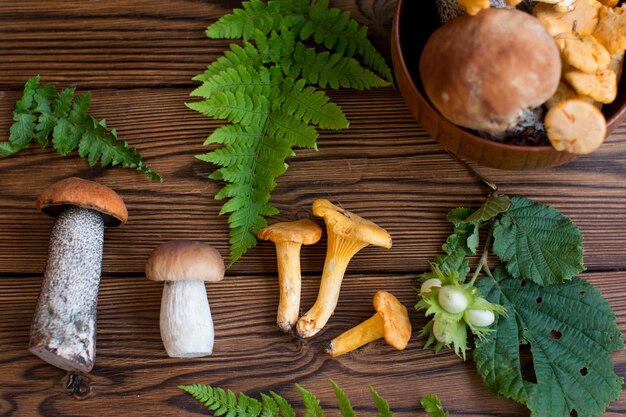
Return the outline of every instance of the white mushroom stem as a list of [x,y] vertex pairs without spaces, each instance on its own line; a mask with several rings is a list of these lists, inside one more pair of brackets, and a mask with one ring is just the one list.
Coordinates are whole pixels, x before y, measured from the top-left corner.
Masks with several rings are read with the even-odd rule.
[[214,340],[214,329],[204,281],[180,281],[166,281],[163,288],[160,322],[161,337],[167,353],[171,357],[198,357],[212,354]]
[[322,329],[334,312],[335,308],[337,304],[344,275],[351,258],[359,251],[369,244],[359,240],[347,238],[333,233],[329,230],[328,233],[328,247],[317,300],[312,308],[303,316],[299,319],[296,327],[298,336],[305,338],[312,337]]
[[70,371],[89,372],[93,367],[95,356],[96,322],[96,311],[103,250],[104,226],[102,216],[96,211],[71,206],[56,218],[50,239],[48,259],[41,290],[31,327],[29,350],[45,361],[59,368]]

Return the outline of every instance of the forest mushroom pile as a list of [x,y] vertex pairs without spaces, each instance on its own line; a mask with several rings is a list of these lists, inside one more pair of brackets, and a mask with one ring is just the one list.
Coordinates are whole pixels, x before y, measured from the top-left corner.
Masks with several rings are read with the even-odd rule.
[[482,0],[457,0],[467,13],[451,19],[451,5],[455,0],[437,0],[443,25],[433,33],[424,48],[420,61],[420,75],[428,98],[441,114],[452,123],[475,131],[483,137],[514,144],[552,145],[556,150],[579,154],[594,152],[606,138],[606,121],[601,109],[603,105],[612,103],[618,95],[618,84],[621,76],[626,46],[626,3],[615,0],[507,0],[506,5]]

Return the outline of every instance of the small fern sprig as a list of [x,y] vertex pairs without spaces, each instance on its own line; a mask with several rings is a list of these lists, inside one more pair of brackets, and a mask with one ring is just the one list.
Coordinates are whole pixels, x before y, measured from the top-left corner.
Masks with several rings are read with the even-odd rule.
[[[230,390],[225,390],[221,388],[202,384],[178,386],[183,390],[205,406],[216,417],[226,416],[231,417],[296,417],[296,412],[287,400],[274,392],[267,394],[261,393],[261,401],[257,400],[242,393],[236,395]],[[324,417],[324,411],[318,398],[311,392],[296,384],[302,400],[304,409],[304,417]],[[338,406],[341,417],[356,417],[356,414],[346,394],[334,381],[330,380],[333,389],[338,402]],[[448,414],[444,412],[437,396],[431,394],[421,400],[421,404],[429,417],[448,417]],[[369,386],[370,393],[376,407],[378,417],[394,417],[387,401],[376,392],[373,387]]]
[[88,114],[91,96],[88,92],[76,95],[74,88],[67,88],[58,93],[53,85],[41,85],[39,76],[35,76],[26,82],[22,96],[16,103],[8,142],[0,142],[0,156],[8,157],[26,148],[34,141],[43,149],[49,145],[51,136],[53,148],[63,157],[76,150],[81,157],[86,157],[90,166],[100,163],[103,167],[109,165],[120,165],[126,168],[133,168],[147,175],[151,180],[163,182],[159,175],[143,164],[141,157],[135,148],[130,148],[125,141],[118,141],[116,129],[108,130],[105,120],[98,120]]
[[[217,417],[223,416],[236,417],[296,417],[296,413],[287,400],[274,392],[270,392],[270,395],[261,394],[262,402],[241,393],[236,396],[233,391],[202,384],[179,386],[179,388],[191,395],[201,403]],[[319,400],[313,393],[296,384],[302,400],[305,412],[304,417],[323,417],[324,413]],[[338,400],[341,417],[355,417],[356,415],[349,400],[344,392],[335,382],[331,380],[332,386]],[[380,417],[393,417],[388,404],[370,387]]]
[[[210,117],[228,120],[230,124],[216,129],[203,144],[222,146],[196,158],[219,166],[210,178],[228,183],[214,198],[227,201],[219,214],[228,214],[231,265],[256,243],[256,233],[267,224],[266,217],[278,214],[278,210],[269,202],[278,177],[287,170],[286,158],[294,155],[293,148],[317,149],[318,129],[346,129],[349,124],[339,106],[330,102],[325,93],[315,88],[354,88],[360,90],[391,85],[391,73],[384,60],[367,39],[367,28],[359,24],[346,12],[330,7],[327,0],[251,0],[242,3],[242,7],[221,18],[207,29],[208,38],[242,39],[242,45],[235,44],[193,80],[203,83],[190,94],[203,100],[187,104],[190,108]],[[362,67],[357,56],[370,68]]]

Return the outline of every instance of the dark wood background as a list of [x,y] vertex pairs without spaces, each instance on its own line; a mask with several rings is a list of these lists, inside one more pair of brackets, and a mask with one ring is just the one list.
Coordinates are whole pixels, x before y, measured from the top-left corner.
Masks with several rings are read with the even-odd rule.
[[[272,196],[281,213],[276,221],[308,217],[312,199],[325,197],[383,226],[393,235],[393,249],[365,248],[351,262],[336,313],[322,333],[303,343],[279,332],[274,325],[278,294],[273,246],[261,243],[230,269],[224,282],[207,287],[216,325],[215,354],[201,359],[171,359],[166,356],[159,337],[160,285],[146,280],[142,268],[153,247],[170,239],[200,239],[211,243],[228,257],[226,218],[218,217],[219,205],[212,197],[220,186],[206,178],[213,168],[192,156],[206,151],[201,143],[219,124],[183,106],[195,84],[190,79],[222,53],[229,42],[205,39],[204,28],[237,5],[240,1],[160,0],[57,1],[3,0],[0,4],[0,139],[7,140],[13,106],[26,79],[40,73],[44,82],[92,91],[92,113],[118,129],[121,137],[140,150],[146,162],[166,178],[165,184],[152,183],[133,170],[89,168],[79,157],[62,158],[51,150],[30,149],[15,157],[0,160],[0,416],[118,416],[127,414],[153,416],[207,415],[203,407],[177,389],[178,384],[209,383],[253,394],[273,389],[300,405],[294,382],[315,391],[333,416],[337,414],[329,377],[340,383],[362,415],[375,415],[366,387],[371,383],[391,404],[397,416],[419,415],[419,397],[436,392],[453,416],[528,416],[527,409],[490,393],[481,383],[471,362],[464,363],[454,355],[423,350],[423,341],[414,335],[406,351],[398,352],[380,342],[334,360],[321,351],[331,338],[372,314],[371,299],[377,289],[391,290],[407,307],[415,303],[415,278],[433,259],[450,230],[444,213],[459,205],[479,205],[488,191],[413,121],[399,93],[393,87],[368,91],[332,91],[328,94],[341,105],[351,123],[350,130],[320,133],[319,151],[299,151]],[[44,363],[27,352],[29,326],[42,278],[52,220],[34,209],[38,193],[54,182],[73,175],[99,181],[115,189],[126,201],[131,218],[127,226],[106,230],[99,312],[97,358],[93,373],[77,378]],[[483,175],[496,182],[503,193],[523,195],[553,205],[579,224],[585,243],[586,278],[599,288],[616,312],[620,329],[626,329],[626,125],[622,125],[597,152],[562,167],[542,172],[506,172],[476,167]],[[387,55],[394,0],[338,0],[333,2],[367,25],[376,45]],[[315,299],[325,252],[325,241],[303,250],[303,308],[308,308]],[[626,398],[622,398],[608,409],[606,416],[626,415]],[[614,355],[617,373],[626,376],[626,352]],[[425,321],[411,311],[415,334]]]

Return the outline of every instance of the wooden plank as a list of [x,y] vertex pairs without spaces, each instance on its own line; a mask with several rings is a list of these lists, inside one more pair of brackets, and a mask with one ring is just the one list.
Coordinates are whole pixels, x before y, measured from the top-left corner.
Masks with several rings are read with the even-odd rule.
[[[39,73],[46,81],[69,85],[78,85],[83,88],[119,88],[172,85],[190,85],[192,78],[223,53],[232,41],[208,40],[204,33],[207,26],[240,5],[241,1],[229,0],[202,2],[191,0],[177,0],[165,2],[157,0],[145,0],[130,2],[122,0],[95,2],[49,2],[8,0],[0,3],[0,35],[4,41],[0,44],[0,89],[19,89],[28,78]],[[355,18],[370,27],[370,38],[385,56],[389,57],[389,31],[395,1],[387,0],[374,2],[349,0],[334,1],[333,5],[352,12]]]
[[[167,359],[159,337],[159,312],[161,285],[138,277],[103,277],[99,305],[97,358],[94,371],[83,379],[90,389],[85,401],[75,400],[65,372],[49,366],[27,352],[29,326],[40,285],[40,278],[4,275],[0,280],[0,362],[3,376],[0,380],[0,415],[11,415],[74,416],[119,416],[121,408],[138,411],[143,415],[175,416],[180,415],[207,415],[201,406],[175,388],[181,384],[208,383],[254,394],[269,390],[277,391],[300,407],[299,398],[293,384],[297,382],[319,394],[322,404],[330,409],[336,404],[328,379],[332,378],[343,387],[360,413],[373,416],[374,408],[367,391],[367,384],[372,384],[390,403],[397,416],[415,416],[419,397],[432,393],[438,394],[453,416],[525,416],[529,413],[522,407],[492,394],[483,386],[470,361],[465,363],[450,352],[435,354],[430,350],[423,350],[423,341],[415,335],[426,321],[410,308],[415,333],[406,351],[394,351],[379,341],[351,354],[333,360],[322,352],[328,340],[372,315],[371,297],[376,290],[384,288],[392,292],[407,306],[415,304],[414,275],[374,275],[346,276],[338,308],[326,328],[315,338],[302,342],[279,332],[274,325],[277,299],[276,283],[272,277],[252,276],[233,276],[218,284],[207,286],[216,328],[215,353],[210,357],[195,359]],[[626,332],[626,297],[623,286],[626,272],[583,274],[600,289],[617,314],[617,321],[622,332]],[[318,278],[305,276],[302,303],[304,309],[312,304],[317,292]],[[620,398],[604,415],[608,417],[623,415],[626,405],[626,398]],[[626,376],[626,351],[614,355],[617,373]]]
[[[212,199],[220,185],[206,178],[214,167],[192,157],[207,150],[201,143],[221,122],[206,118],[184,107],[190,89],[165,89],[97,90],[93,96],[93,114],[109,120],[109,126],[118,128],[121,137],[140,150],[146,162],[166,178],[165,184],[152,183],[139,173],[121,169],[89,169],[86,163],[75,156],[62,158],[51,150],[29,149],[0,163],[0,272],[42,273],[45,263],[48,238],[52,221],[35,210],[34,204],[39,193],[53,182],[74,175],[101,181],[119,192],[129,207],[130,221],[127,226],[106,231],[104,271],[140,273],[151,250],[163,241],[174,239],[197,239],[212,242],[226,258],[228,251],[226,219],[218,216],[220,204]],[[332,99],[342,106],[351,124],[349,130],[321,132],[318,151],[304,150],[288,161],[291,167],[279,180],[272,200],[282,212],[274,221],[309,217],[312,199],[327,198],[388,228],[394,240],[393,249],[366,248],[352,261],[351,271],[416,272],[425,270],[450,232],[444,213],[458,205],[480,205],[487,192],[469,173],[412,121],[399,93],[391,88],[360,92],[329,92]],[[508,172],[475,167],[486,177],[498,183],[503,193],[526,196],[555,206],[578,224],[585,239],[585,260],[590,270],[622,269],[626,263],[626,180],[626,128],[624,124],[599,151],[568,165],[545,172]],[[247,254],[229,273],[235,274],[275,273],[272,245],[264,243]],[[323,242],[303,251],[303,269],[309,273],[320,273],[326,247]],[[0,132],[8,132],[11,121],[10,114],[19,92],[0,92]]]

